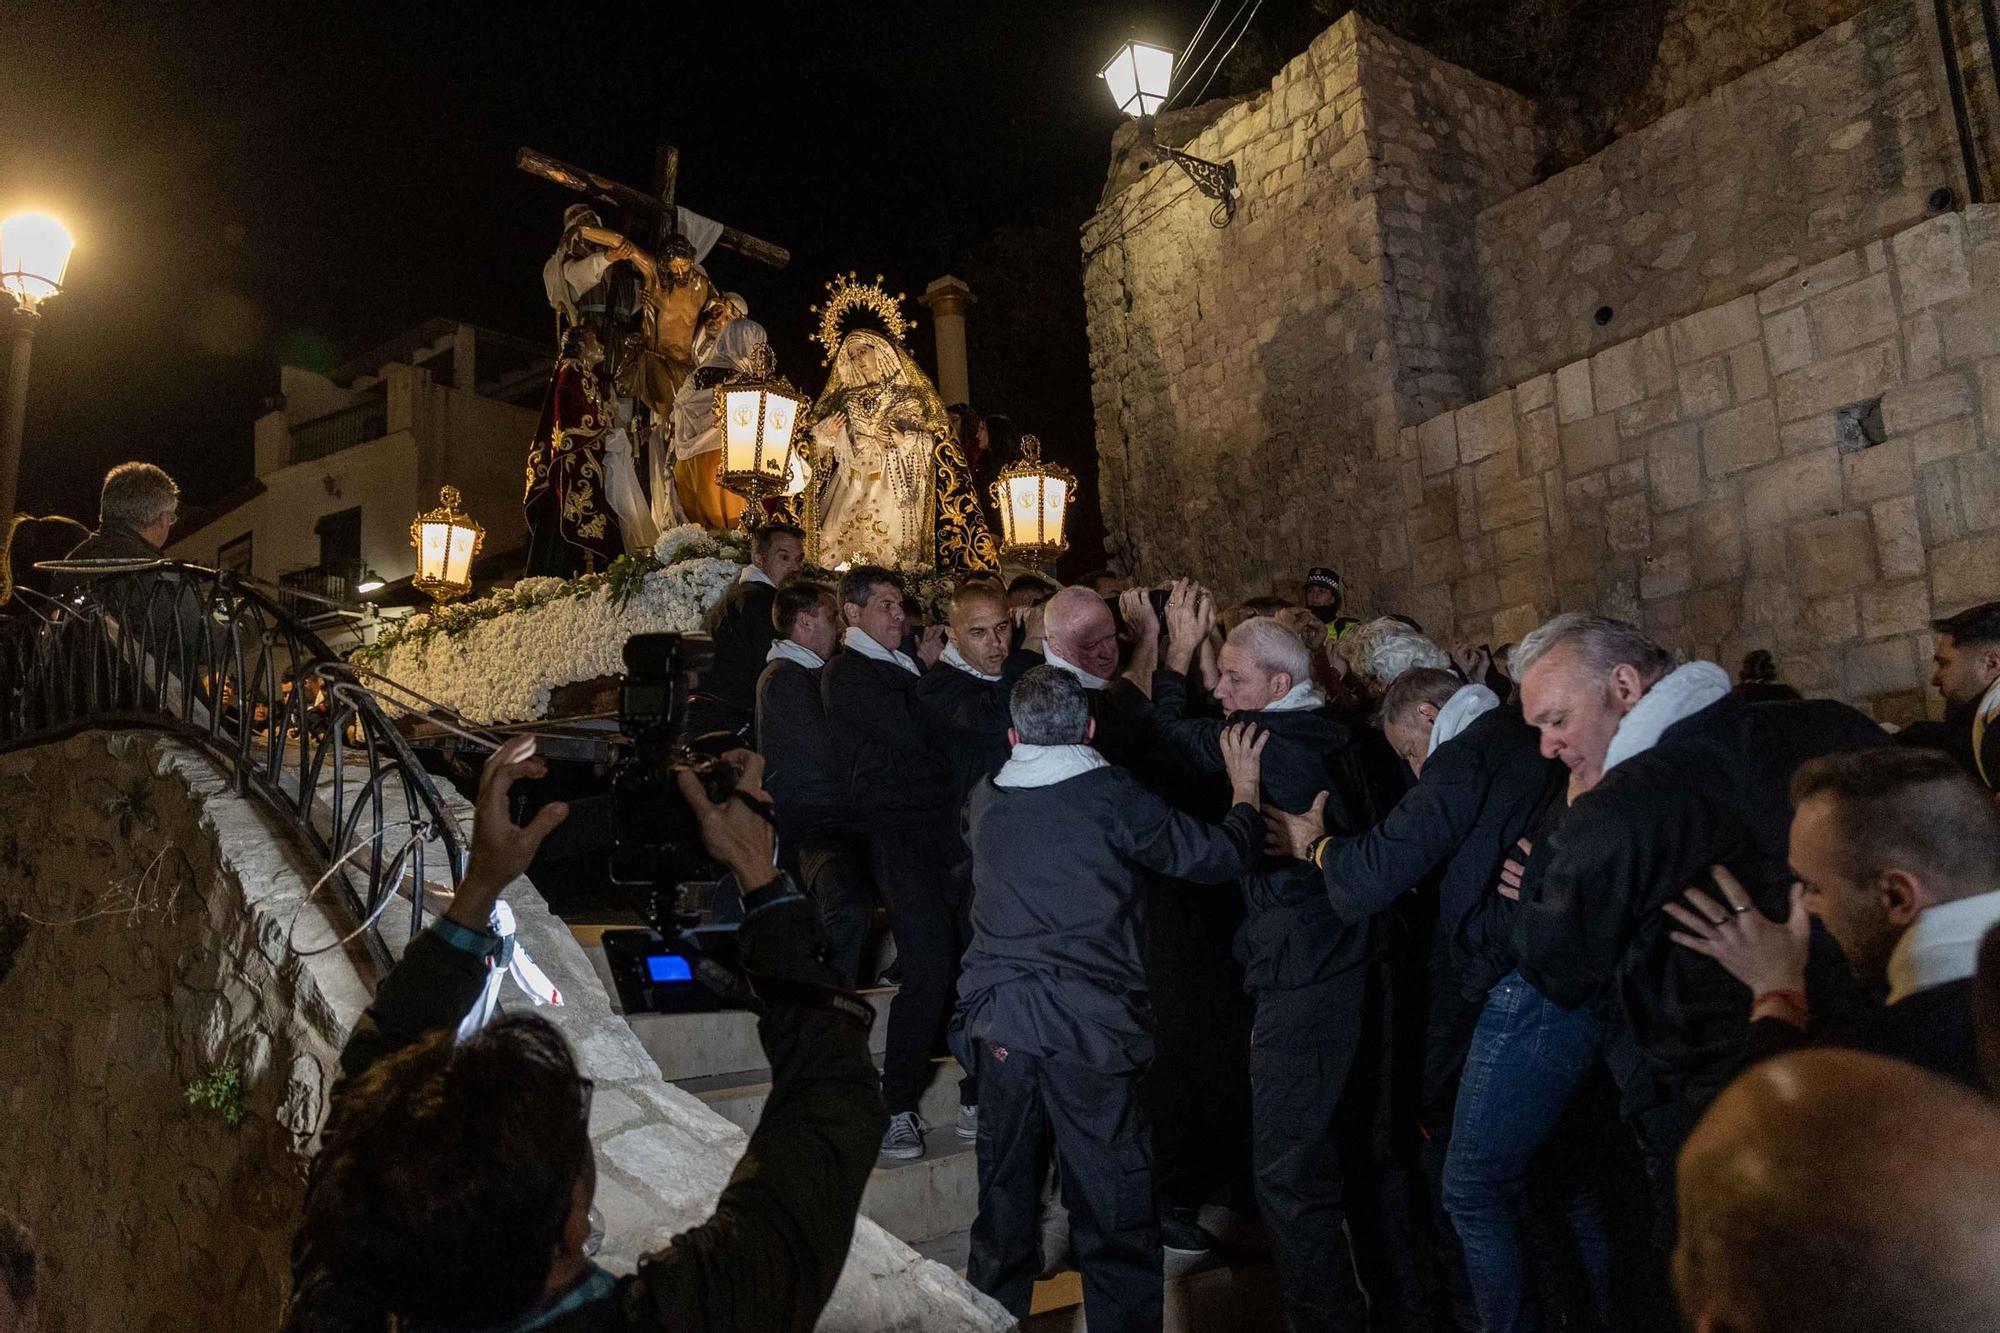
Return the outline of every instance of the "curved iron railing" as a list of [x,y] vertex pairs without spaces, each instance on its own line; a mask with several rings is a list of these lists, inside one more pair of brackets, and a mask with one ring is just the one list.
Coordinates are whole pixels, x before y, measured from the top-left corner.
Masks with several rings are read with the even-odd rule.
[[355,684],[351,669],[273,600],[229,573],[173,562],[123,564],[89,578],[49,614],[0,622],[0,752],[92,729],[161,729],[197,746],[224,766],[241,795],[255,795],[303,839],[342,896],[378,966],[391,958],[377,922],[407,878],[411,938],[423,927],[426,850],[433,838],[442,844],[449,882],[455,889],[463,864],[460,830],[429,776],[386,716]]

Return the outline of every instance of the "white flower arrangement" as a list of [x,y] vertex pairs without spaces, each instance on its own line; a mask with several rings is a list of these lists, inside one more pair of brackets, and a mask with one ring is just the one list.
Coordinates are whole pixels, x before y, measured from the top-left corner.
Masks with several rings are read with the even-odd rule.
[[355,654],[356,661],[479,724],[524,721],[543,717],[556,687],[623,673],[623,644],[633,633],[699,632],[710,609],[723,597],[747,560],[747,544],[690,525],[669,531],[655,549],[677,556],[672,562],[642,555],[624,557],[607,572],[573,579],[529,578],[479,601],[442,607],[429,616],[414,616]]

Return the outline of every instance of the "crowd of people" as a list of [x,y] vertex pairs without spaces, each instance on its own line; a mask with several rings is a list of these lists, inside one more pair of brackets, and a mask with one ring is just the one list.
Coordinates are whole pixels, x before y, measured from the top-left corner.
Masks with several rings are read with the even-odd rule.
[[[1165,1254],[1214,1249],[1202,1209],[1220,1203],[1261,1219],[1288,1324],[1295,1329],[1666,1328],[1667,1257],[1704,1199],[1684,1152],[1712,1104],[1753,1066],[1767,1082],[1806,1046],[1871,1050],[1981,1092],[1971,979],[1980,937],[2000,919],[2000,815],[1989,787],[1987,722],[2000,707],[2000,603],[1938,621],[1938,678],[1947,718],[1892,733],[1844,703],[1800,699],[1759,651],[1734,680],[1713,662],[1683,662],[1632,625],[1586,614],[1559,615],[1517,645],[1439,645],[1406,617],[1348,618],[1337,573],[1312,569],[1296,602],[1270,597],[1226,608],[1188,579],[1136,591],[1107,571],[1060,590],[1039,577],[964,580],[936,625],[888,569],[850,568],[832,585],[801,578],[799,534],[775,526],[714,620],[716,660],[690,728],[761,752],[785,870],[820,907],[836,964],[851,984],[895,983],[882,1076],[885,1159],[927,1152],[920,1101],[945,1050],[962,1065],[955,1132],[977,1142],[981,1191],[969,1276],[1023,1316],[1036,1277],[1075,1264],[1093,1329],[1157,1326]],[[876,909],[885,909],[894,962],[880,969]],[[1703,1160],[1750,1149],[1718,1140]]]

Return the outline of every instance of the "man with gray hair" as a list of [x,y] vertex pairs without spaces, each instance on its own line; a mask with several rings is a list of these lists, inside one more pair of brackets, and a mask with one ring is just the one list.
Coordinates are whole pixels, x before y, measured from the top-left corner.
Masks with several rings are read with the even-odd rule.
[[[66,560],[136,562],[165,560],[164,548],[178,513],[179,489],[168,473],[152,464],[133,461],[115,466],[105,477],[101,488],[99,527],[67,555]],[[66,575],[57,582],[65,593],[82,587],[93,575]]]
[[[1572,612],[1556,617],[1525,637],[1513,655],[1525,718],[1541,732],[1541,753],[1564,762],[1579,793],[1558,829],[1533,850],[1522,877],[1515,938],[1523,978],[1555,1004],[1571,1011],[1595,1003],[1617,1019],[1611,1056],[1624,1110],[1647,1158],[1663,1243],[1671,1236],[1672,1165],[1700,1113],[1747,1061],[1749,1031],[1740,986],[1716,961],[1673,944],[1674,922],[1661,910],[1692,884],[1712,884],[1711,867],[1724,866],[1743,886],[1747,907],[1780,919],[1788,907],[1789,782],[1798,766],[1817,755],[1887,743],[1881,728],[1855,710],[1831,701],[1748,703],[1732,694],[1728,673],[1712,662],[1673,665],[1671,655],[1629,622]],[[1853,986],[1831,941],[1818,931],[1808,990],[1816,1007],[1850,1004]]]
[[1137,1087],[1153,1056],[1153,1024],[1144,963],[1145,888],[1154,874],[1213,884],[1235,880],[1254,857],[1263,737],[1250,727],[1233,727],[1219,740],[1234,804],[1219,827],[1179,813],[1090,746],[1094,725],[1085,689],[1070,673],[1046,664],[1028,671],[1011,692],[1011,756],[996,775],[979,780],[967,802],[966,829],[973,860],[972,942],[965,955],[958,989],[967,1033],[977,1043],[981,1101],[977,1132],[980,1207],[972,1229],[968,1278],[1020,1319],[1029,1315],[1033,1283],[1043,1267],[1035,1246],[1041,1182],[1052,1143],[1083,1282],[1086,1317],[1091,1329],[1158,1329],[1163,1318],[1162,1257],[1154,1200],[1151,1145]]
[[[1368,924],[1349,925],[1334,912],[1315,866],[1284,856],[1264,855],[1240,880],[1247,914],[1234,943],[1256,1011],[1250,1050],[1254,1184],[1258,1205],[1271,1241],[1285,1314],[1293,1328],[1363,1327],[1370,1305],[1355,1276],[1347,1232],[1337,1108],[1359,1045],[1368,973]],[[1189,717],[1186,675],[1213,624],[1214,608],[1203,589],[1185,584],[1169,597],[1163,667],[1154,675],[1154,714],[1164,740],[1198,768],[1212,773],[1224,767],[1227,727],[1249,723],[1271,734],[1262,769],[1267,803],[1291,815],[1320,807],[1334,832],[1355,835],[1377,814],[1362,776],[1356,730],[1332,714],[1310,678],[1310,655],[1297,636],[1271,617],[1255,617],[1235,627],[1220,650],[1215,695],[1227,721]]]
[[[178,660],[171,667],[179,675],[198,675],[214,669],[220,657],[220,628],[200,603],[196,592],[175,574],[150,568],[168,559],[163,550],[178,515],[179,489],[170,476],[156,465],[133,461],[111,468],[101,485],[99,527],[64,558],[69,562],[102,563],[100,570],[58,574],[53,582],[57,593],[68,599],[93,591],[117,617],[120,606],[136,609],[143,605],[154,643],[163,650],[178,637]],[[173,595],[157,591],[163,584]]]
[[1454,666],[1448,653],[1432,640],[1403,621],[1392,617],[1380,617],[1349,632],[1342,640],[1342,654],[1363,682],[1372,697],[1379,699],[1395,681],[1407,672],[1420,668],[1450,670]]

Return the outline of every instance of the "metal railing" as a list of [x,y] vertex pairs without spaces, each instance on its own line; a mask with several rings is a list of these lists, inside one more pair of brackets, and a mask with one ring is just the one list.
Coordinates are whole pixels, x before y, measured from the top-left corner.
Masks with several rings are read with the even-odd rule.
[[289,592],[304,593],[304,597],[283,595],[279,599],[280,605],[292,616],[308,622],[332,609],[324,603],[337,603],[349,607],[357,601],[356,589],[363,575],[363,561],[357,560],[329,563],[283,573],[278,576],[279,586]]
[[82,731],[140,728],[164,731],[204,751],[229,773],[239,794],[258,799],[300,837],[354,919],[355,931],[380,968],[390,960],[378,921],[407,882],[410,937],[423,928],[427,849],[441,843],[446,875],[455,889],[463,862],[460,829],[427,772],[348,666],[277,603],[232,575],[171,561],[101,573],[49,614],[0,622],[0,752],[57,740]]
[[314,418],[291,427],[289,457],[291,463],[314,461],[387,434],[387,405],[385,396],[375,398]]

